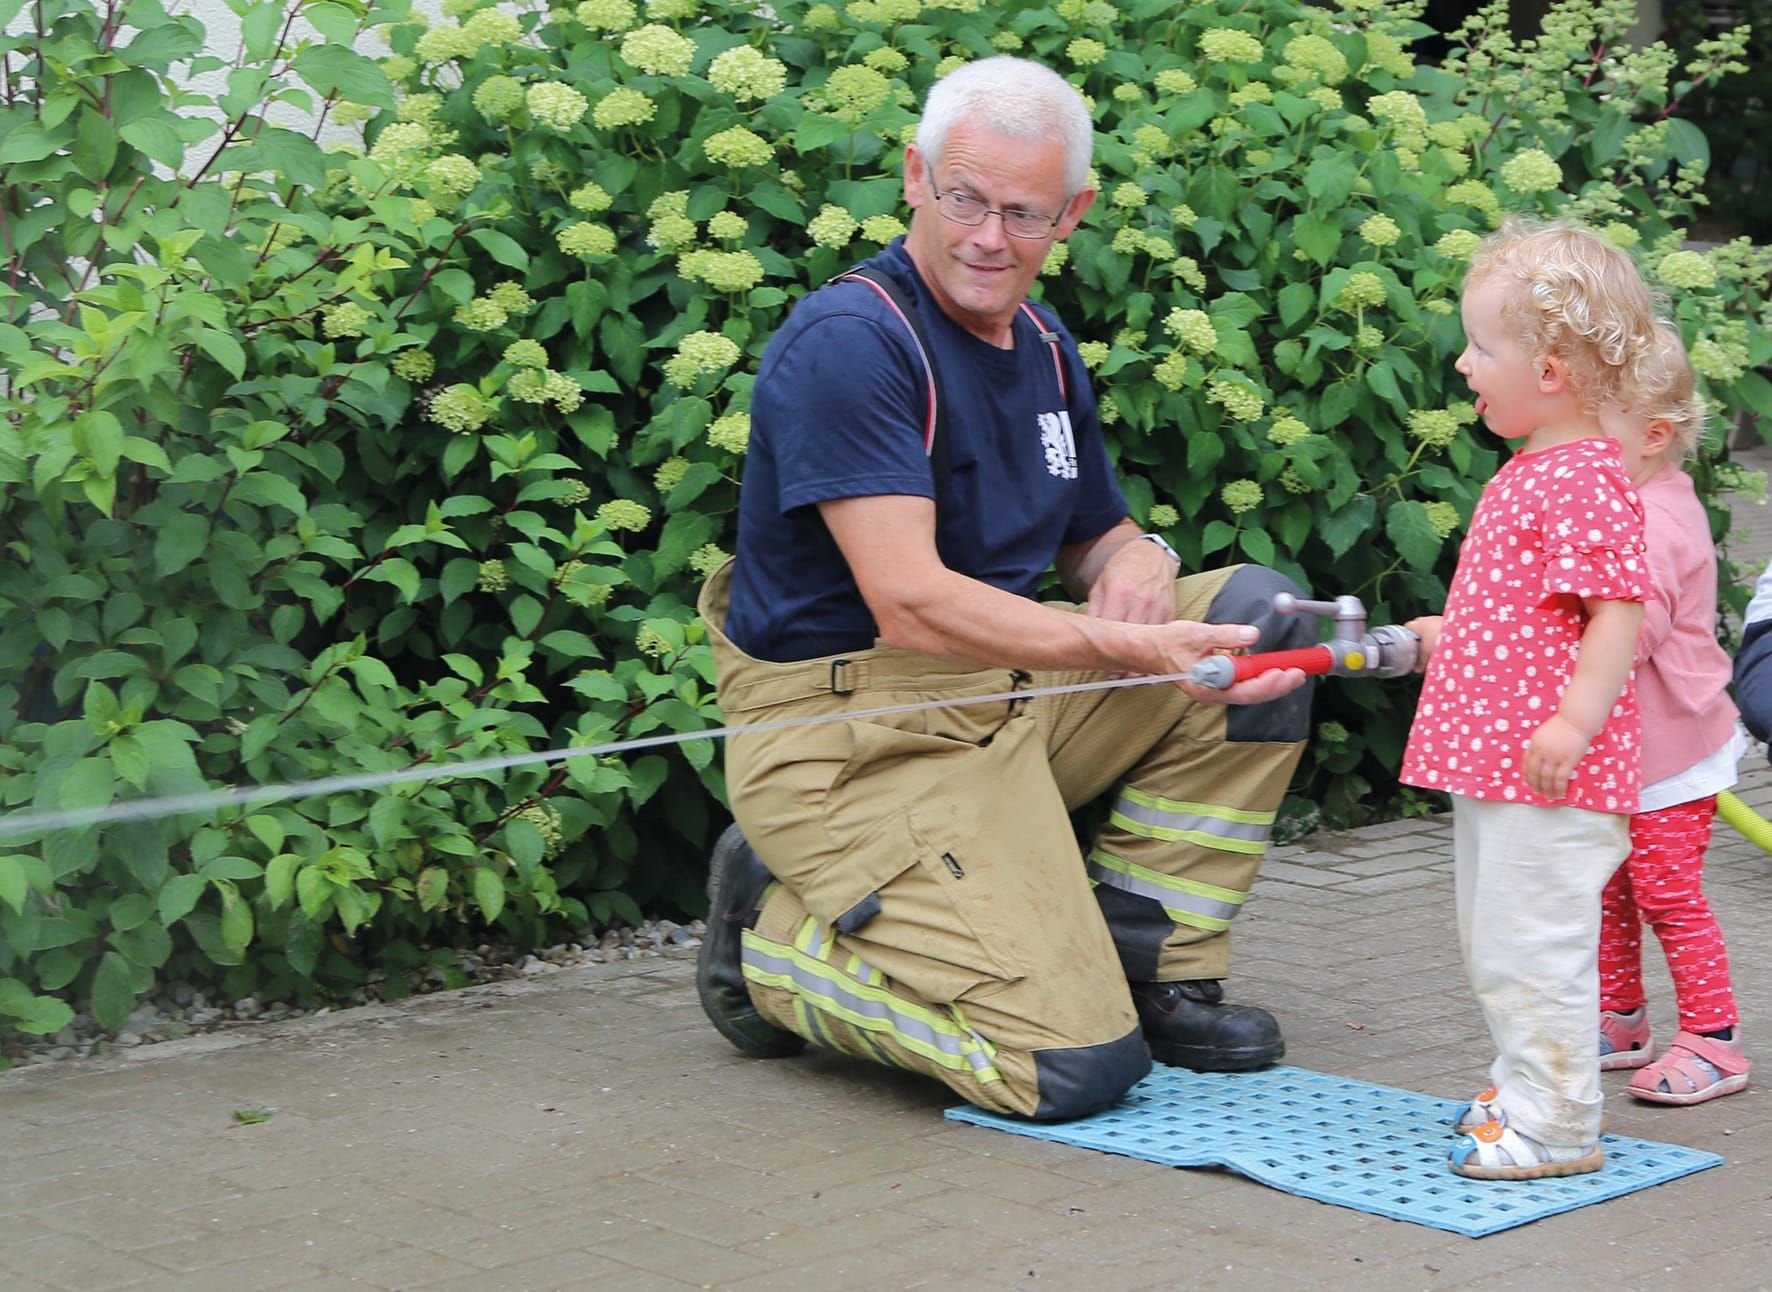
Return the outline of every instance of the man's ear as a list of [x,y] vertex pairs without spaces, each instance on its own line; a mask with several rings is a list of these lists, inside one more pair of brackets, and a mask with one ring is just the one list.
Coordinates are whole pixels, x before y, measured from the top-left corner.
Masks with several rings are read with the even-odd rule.
[[1063,240],[1073,232],[1097,197],[1097,189],[1086,187],[1073,196],[1068,203],[1061,217],[1054,240]]
[[914,209],[924,204],[929,194],[930,187],[926,160],[915,143],[909,143],[905,146],[904,157],[903,188],[907,205]]

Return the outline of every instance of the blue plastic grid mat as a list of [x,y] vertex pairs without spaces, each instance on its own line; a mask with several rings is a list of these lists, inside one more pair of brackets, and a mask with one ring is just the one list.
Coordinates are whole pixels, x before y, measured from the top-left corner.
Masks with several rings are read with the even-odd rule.
[[1716,1153],[1611,1135],[1601,1137],[1607,1163],[1599,1173],[1517,1182],[1481,1182],[1457,1176],[1447,1166],[1452,1120],[1463,1105],[1426,1095],[1291,1067],[1276,1067],[1252,1074],[1214,1074],[1159,1067],[1112,1109],[1077,1122],[1036,1124],[965,1107],[946,1110],[949,1119],[1174,1166],[1228,1168],[1274,1188],[1331,1204],[1478,1237],[1666,1182],[1723,1163]]

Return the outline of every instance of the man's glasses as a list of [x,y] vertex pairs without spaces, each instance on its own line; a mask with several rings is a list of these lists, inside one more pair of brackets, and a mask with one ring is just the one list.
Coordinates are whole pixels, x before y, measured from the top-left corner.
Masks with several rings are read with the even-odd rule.
[[[1060,217],[1049,217],[1039,213],[1013,208],[1002,210],[990,208],[985,202],[957,191],[934,191],[939,212],[947,219],[964,226],[977,227],[990,215],[999,215],[1007,233],[1014,237],[1033,240],[1047,238],[1059,222]],[[933,187],[933,175],[929,178]]]

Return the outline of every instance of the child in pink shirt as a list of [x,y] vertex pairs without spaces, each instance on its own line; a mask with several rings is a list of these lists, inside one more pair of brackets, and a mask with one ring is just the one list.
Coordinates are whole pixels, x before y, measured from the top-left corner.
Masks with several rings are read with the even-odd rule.
[[1597,410],[1631,397],[1638,363],[1651,344],[1654,318],[1649,291],[1630,258],[1582,227],[1509,220],[1477,250],[1465,280],[1461,312],[1468,345],[1456,363],[1489,430],[1520,447],[1485,487],[1462,548],[1444,614],[1411,623],[1421,635],[1427,673],[1401,770],[1403,781],[1453,795],[1458,929],[1468,975],[1496,1047],[1490,1085],[1461,1116],[1449,1166],[1472,1179],[1523,1179],[1590,1172],[1601,1168],[1596,969],[1600,891],[1629,851],[1628,817],[1638,805],[1640,728],[1630,676],[1646,600],[1653,592],[1643,548],[1643,516],[1616,443],[1604,436]]
[[[1636,1068],[1628,1092],[1642,1100],[1679,1105],[1703,1102],[1746,1088],[1750,1066],[1735,1028],[1739,1021],[1723,938],[1702,890],[1703,863],[1719,792],[1733,785],[1744,742],[1728,692],[1732,663],[1716,639],[1716,557],[1709,519],[1679,461],[1695,444],[1704,418],[1690,365],[1677,334],[1664,325],[1630,411],[1615,407],[1602,412],[1601,423],[1620,443],[1628,472],[1645,506],[1648,556],[1658,595],[1647,607],[1635,680],[1644,729],[1641,800],[1630,826],[1631,854],[1603,891],[1600,948],[1600,1068]],[[1680,1027],[1667,1049],[1655,1058],[1641,972],[1641,925],[1651,925],[1669,961]]]

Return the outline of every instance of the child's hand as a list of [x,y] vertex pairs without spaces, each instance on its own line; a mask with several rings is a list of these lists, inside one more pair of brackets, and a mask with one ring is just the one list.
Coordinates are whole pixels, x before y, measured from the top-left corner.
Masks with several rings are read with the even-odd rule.
[[1420,644],[1415,669],[1418,673],[1424,672],[1437,644],[1443,622],[1443,616],[1432,615],[1415,618],[1402,626],[1415,633],[1420,640]]
[[1528,787],[1549,800],[1560,800],[1566,796],[1574,769],[1588,749],[1591,739],[1560,714],[1549,719],[1534,732],[1527,743],[1523,768],[1523,775]]

